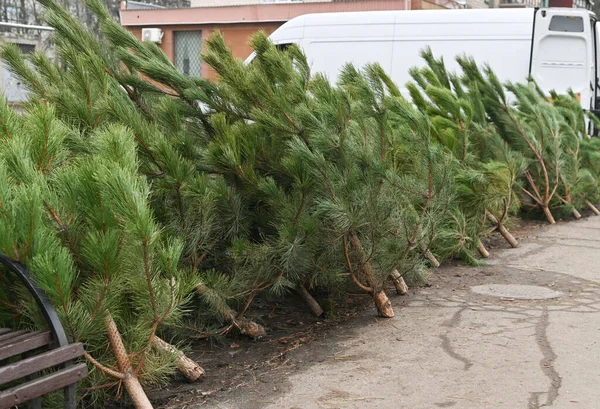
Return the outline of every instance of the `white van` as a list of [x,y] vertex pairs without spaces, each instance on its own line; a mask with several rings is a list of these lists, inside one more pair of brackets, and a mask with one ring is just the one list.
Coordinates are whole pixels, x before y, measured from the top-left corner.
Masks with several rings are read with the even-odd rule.
[[313,72],[323,72],[330,80],[335,81],[342,66],[347,62],[360,66],[373,62],[379,63],[401,89],[410,79],[409,72],[410,67],[425,65],[418,53],[428,45],[436,57],[443,57],[449,70],[459,70],[454,57],[465,54],[471,56],[479,63],[488,63],[502,81],[524,82],[530,74],[544,91],[566,92],[570,88],[579,96],[583,109],[595,110],[598,91],[596,18],[594,14],[584,9],[558,8],[539,9],[522,8],[518,9],[433,10],[419,11],[385,11],[311,14],[297,17],[282,25],[269,37],[275,44],[283,48],[292,43],[298,44],[306,54]]

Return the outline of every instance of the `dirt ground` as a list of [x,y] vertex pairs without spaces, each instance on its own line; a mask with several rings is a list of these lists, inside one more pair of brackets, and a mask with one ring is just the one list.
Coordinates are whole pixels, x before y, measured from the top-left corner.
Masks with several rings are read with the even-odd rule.
[[[369,297],[362,294],[349,294],[345,304],[336,307],[342,313],[334,318],[315,318],[306,310],[301,308],[302,303],[265,302],[258,306],[258,313],[267,324],[268,336],[256,341],[242,337],[228,340],[227,345],[211,346],[206,343],[197,343],[197,351],[188,355],[201,363],[207,373],[200,382],[189,384],[178,378],[169,387],[154,391],[149,396],[158,408],[201,408],[254,409],[283,407],[276,403],[294,388],[290,377],[309,373],[313,367],[344,362],[357,362],[366,357],[349,353],[348,343],[362,345],[366,348],[380,348],[376,339],[364,339],[359,333],[370,332],[376,337],[378,332],[369,329],[384,325],[393,327],[398,334],[385,340],[389,347],[389,342],[397,342],[392,347],[400,350],[414,328],[409,331],[398,317],[392,320],[381,319],[376,316]],[[457,262],[444,265],[431,273],[428,286],[411,289],[406,296],[392,296],[395,312],[402,317],[402,310],[412,303],[418,305],[431,296],[424,293],[436,295],[468,292],[470,287],[484,283],[513,282],[518,271],[488,265],[483,267],[468,267]],[[340,386],[339,390],[334,389],[328,394],[321,395],[316,402],[318,408],[346,408],[343,403],[354,402],[360,407],[360,399]],[[543,221],[521,221],[510,230],[520,242],[534,239],[540,230],[548,229]],[[494,258],[494,253],[506,251],[510,248],[499,235],[494,234],[484,242]],[[453,351],[447,335],[440,335],[441,345],[448,355],[466,366],[473,365],[470,361]],[[524,277],[520,275],[519,284],[544,284],[537,276]],[[450,324],[460,318],[460,314],[450,319]],[[287,406],[291,409],[304,409],[304,406]],[[361,376],[360,365],[354,375]],[[363,375],[368,376],[370,371],[363,368]],[[384,397],[370,397],[375,402]],[[448,406],[455,404],[458,400],[450,400]],[[567,222],[559,221],[559,225]]]

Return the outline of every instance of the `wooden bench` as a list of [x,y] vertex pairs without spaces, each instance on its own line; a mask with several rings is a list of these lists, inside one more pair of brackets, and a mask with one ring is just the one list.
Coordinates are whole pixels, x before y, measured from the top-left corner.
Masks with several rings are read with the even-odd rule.
[[48,325],[48,331],[38,331],[30,332],[21,330],[15,331],[0,327],[0,409],[7,409],[28,402],[31,409],[41,409],[41,396],[62,389],[64,390],[64,407],[68,409],[76,409],[76,383],[87,376],[87,364],[72,362],[84,354],[82,343],[69,344],[63,328],[56,312],[46,295],[37,285],[32,276],[25,267],[0,253],[0,263],[9,271],[15,274],[33,296]]

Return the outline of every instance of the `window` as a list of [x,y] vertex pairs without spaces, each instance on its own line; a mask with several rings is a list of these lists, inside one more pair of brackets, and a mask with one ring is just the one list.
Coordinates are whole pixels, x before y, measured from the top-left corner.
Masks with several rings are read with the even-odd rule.
[[23,54],[29,54],[35,51],[35,45],[33,44],[26,44],[19,43],[15,44],[17,45]]
[[283,43],[279,44],[275,44],[275,46],[278,50],[282,51],[286,51],[288,48],[292,43]]
[[574,0],[573,3],[573,7],[576,8],[584,8],[589,10],[593,10],[594,2],[589,0]]
[[568,16],[553,16],[550,22],[549,29],[550,31],[565,32],[584,32],[584,23],[582,17]]
[[502,7],[512,7],[516,6],[533,7],[539,7],[543,4],[541,0],[500,0],[499,2],[499,6]]
[[17,6],[9,5],[11,6],[6,6],[5,11],[6,21],[12,23],[23,23],[20,20],[19,16],[21,11],[20,7],[15,7]]
[[178,71],[184,74],[196,77],[201,77],[201,69],[202,63],[201,59],[202,43],[202,38],[201,31],[180,31],[178,32],[174,32],[174,63]]
[[[11,103],[21,103],[27,100],[28,92],[25,87],[15,75],[11,72],[0,62],[0,88],[5,98]],[[23,54],[29,54],[35,50],[35,44],[15,43],[16,47],[17,45]],[[27,62],[27,66],[31,66],[31,62]]]

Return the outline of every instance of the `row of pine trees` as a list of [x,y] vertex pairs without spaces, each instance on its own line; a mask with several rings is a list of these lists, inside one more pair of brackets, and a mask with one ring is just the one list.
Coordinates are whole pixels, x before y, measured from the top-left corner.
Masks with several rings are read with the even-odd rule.
[[[490,68],[477,66],[469,57],[459,58],[461,73],[448,72],[443,61],[424,49],[425,67],[411,70],[410,97],[405,97],[379,66],[344,67],[337,85],[311,70],[304,55],[295,45],[281,52],[261,32],[251,39],[257,58],[248,66],[233,58],[219,34],[209,39],[203,59],[221,78],[214,83],[180,74],[155,44],[140,42],[113,20],[101,0],[86,0],[103,27],[100,38],[53,0],[40,0],[46,11],[45,21],[55,28],[56,59],[51,60],[39,52],[24,56],[10,43],[2,47],[2,58],[31,92],[21,114],[2,102],[0,106],[0,251],[27,266],[54,303],[71,340],[84,342],[91,375],[81,386],[81,407],[102,406],[125,390],[135,408],[151,408],[143,388],[167,382],[177,368],[193,381],[204,372],[177,347],[194,337],[237,333],[256,338],[266,335],[265,323],[251,319],[253,303],[258,297],[283,297],[295,291],[317,317],[324,311],[312,295],[350,288],[370,295],[380,317],[395,316],[386,288],[405,294],[409,283],[426,282],[428,270],[453,257],[475,264],[488,254],[482,239],[497,230],[513,248],[519,244],[508,230],[519,214],[539,215],[554,224],[556,216],[581,218],[579,211],[600,201],[600,144],[587,136],[586,117],[574,95],[545,95],[533,84],[501,84]],[[44,323],[29,296],[0,271],[0,326],[38,327]],[[52,396],[47,405],[60,405],[60,397]]]

